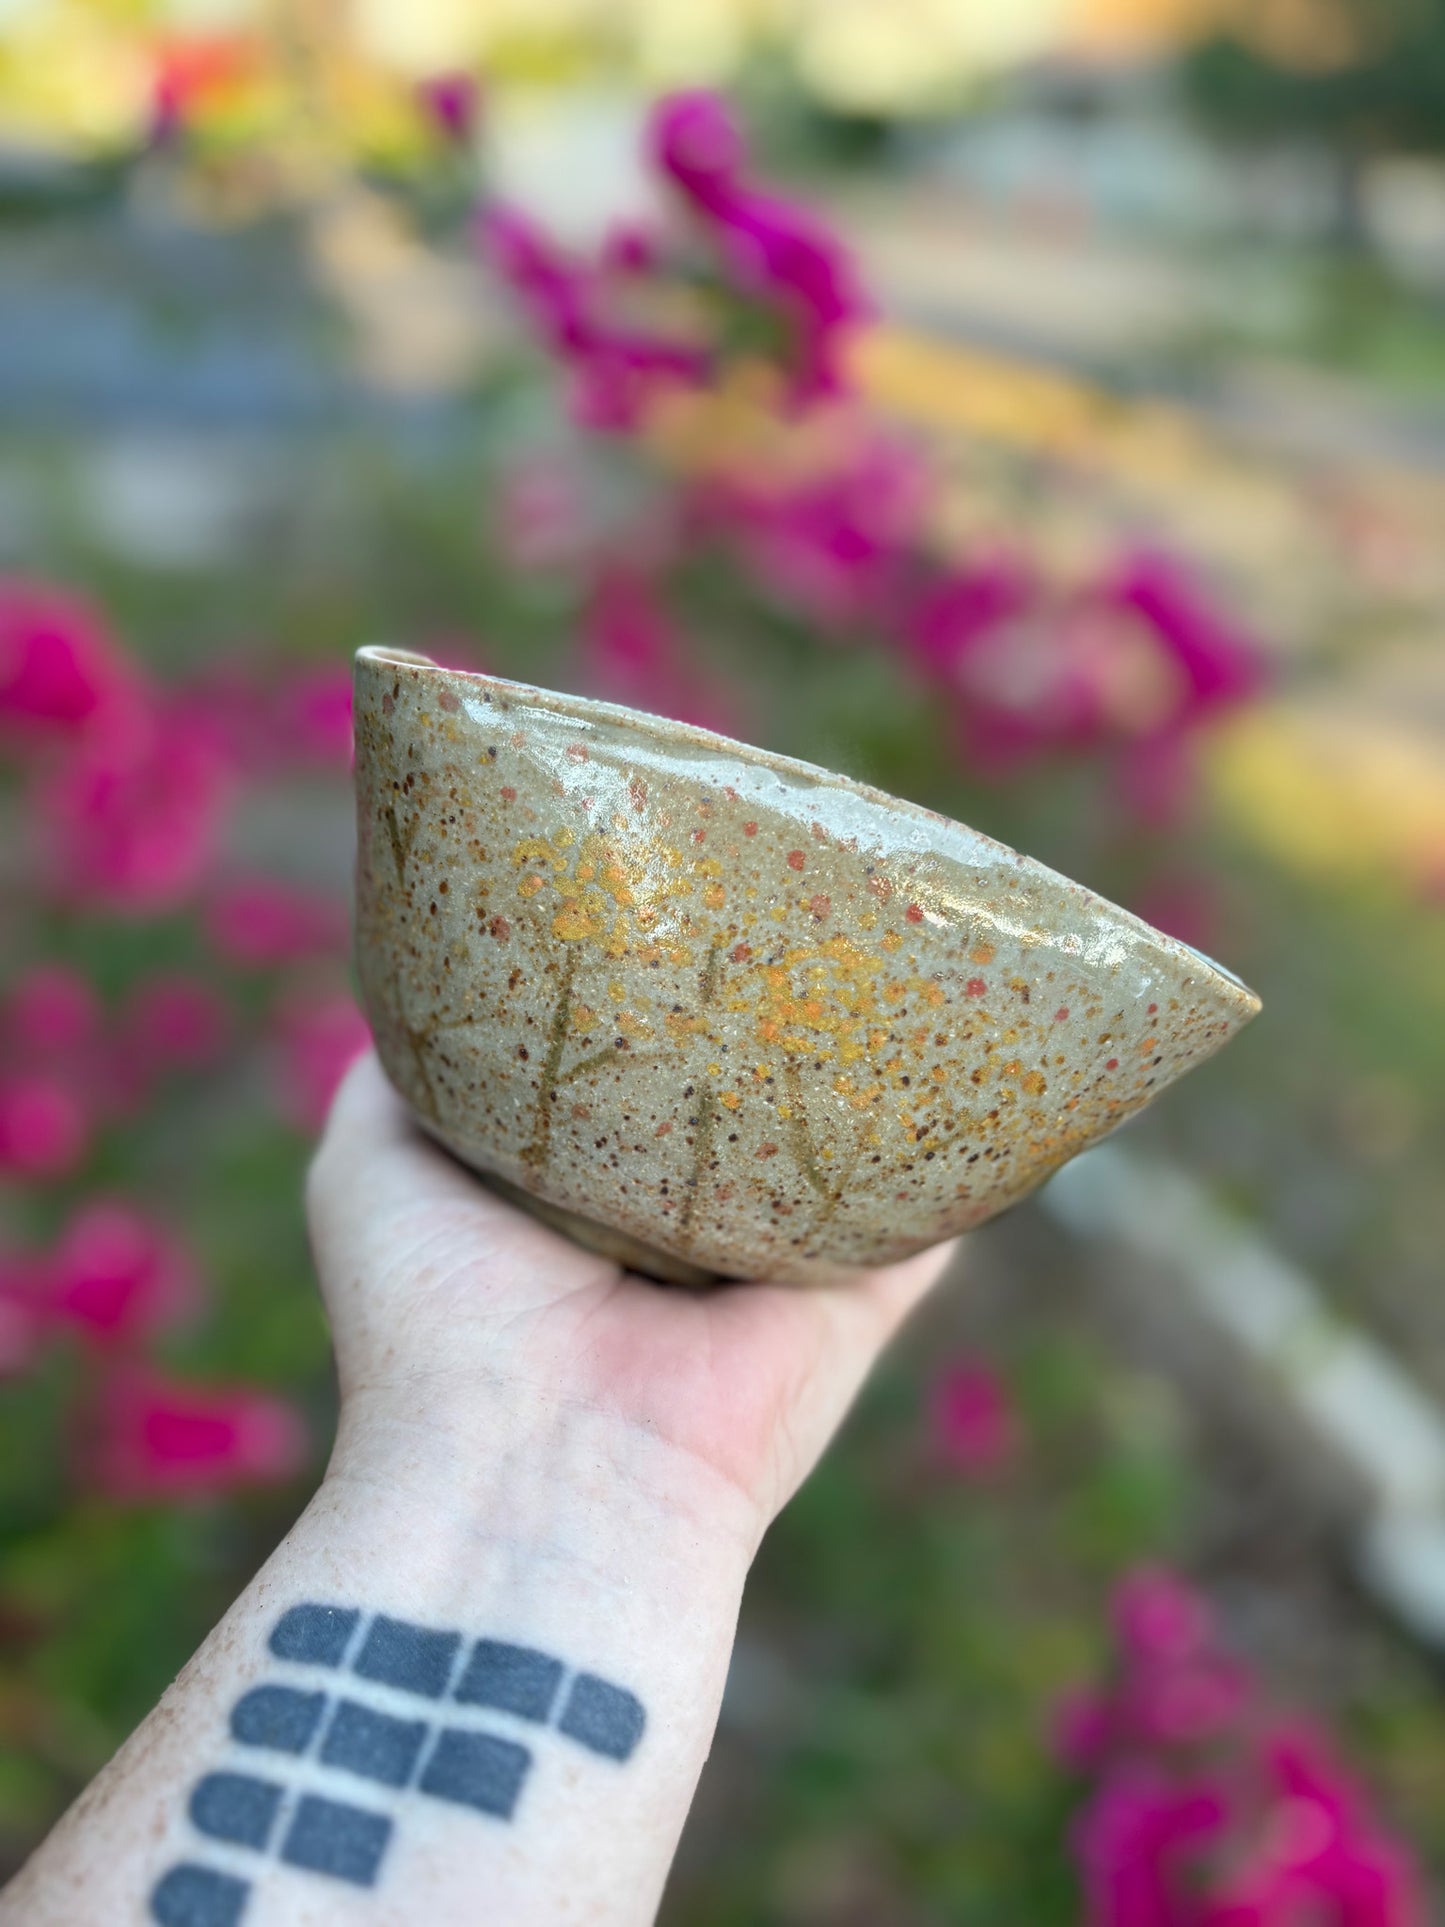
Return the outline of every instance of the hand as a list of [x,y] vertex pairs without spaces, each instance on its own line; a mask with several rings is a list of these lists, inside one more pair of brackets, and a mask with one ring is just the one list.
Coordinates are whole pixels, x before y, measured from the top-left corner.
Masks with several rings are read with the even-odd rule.
[[371,1054],[352,1068],[339,1093],[310,1176],[309,1213],[319,1275],[333,1326],[345,1420],[360,1415],[439,1431],[462,1452],[484,1451],[501,1424],[512,1437],[542,1428],[559,1409],[588,1413],[606,1437],[604,1449],[625,1464],[631,1439],[670,1450],[669,1481],[696,1482],[698,1505],[712,1507],[720,1489],[742,1502],[738,1528],[755,1542],[814,1465],[883,1346],[950,1261],[950,1246],[828,1288],[741,1284],[695,1293],[632,1276],[511,1207],[419,1133]]
[[[345,1079],[312,1171],[309,1204],[318,1267],[334,1330],[343,1409],[332,1465],[311,1503],[169,1693],[0,1900],[0,1920],[23,1927],[72,1927],[77,1920],[191,1919],[203,1893],[231,1907],[263,1882],[267,1921],[456,1927],[476,1919],[481,1878],[490,1916],[528,1927],[584,1916],[601,1927],[651,1923],[715,1726],[746,1572],[761,1533],[818,1457],[883,1344],[948,1261],[943,1250],[830,1289],[741,1284],[693,1294],[628,1275],[507,1205],[421,1136],[369,1055]],[[408,1720],[371,1703],[373,1674],[356,1662],[343,1687],[349,1714],[403,1730],[435,1722],[474,1778],[411,1788],[353,1755],[267,1859],[257,1838],[197,1818],[196,1792],[237,1783],[273,1796],[289,1783],[282,1741],[218,1774],[227,1718],[265,1687],[288,1691],[272,1638],[286,1612],[312,1603],[421,1639],[500,1646],[569,1675],[593,1694],[592,1726],[518,1706],[503,1715],[381,1673],[395,1694],[410,1692]],[[597,1739],[597,1691],[628,1703],[625,1746]],[[361,1824],[372,1858],[337,1880],[328,1855]],[[302,1708],[342,1689],[316,1662]],[[218,1870],[210,1858],[215,1837],[249,1849]],[[497,1748],[512,1762],[510,1790],[499,1807]]]

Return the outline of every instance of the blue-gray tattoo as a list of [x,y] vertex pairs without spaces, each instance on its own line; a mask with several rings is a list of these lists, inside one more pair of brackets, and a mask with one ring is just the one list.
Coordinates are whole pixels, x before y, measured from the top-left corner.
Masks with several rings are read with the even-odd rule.
[[[187,1813],[198,1834],[217,1845],[277,1859],[286,1866],[369,1889],[380,1875],[402,1796],[411,1791],[507,1823],[514,1818],[533,1759],[532,1748],[472,1720],[472,1708],[551,1728],[605,1760],[628,1761],[644,1734],[645,1710],[631,1691],[530,1648],[488,1638],[467,1643],[460,1634],[347,1608],[309,1603],[285,1611],[267,1642],[272,1657],[286,1665],[351,1675],[347,1689],[303,1677],[249,1688],[230,1711],[229,1732],[236,1749],[231,1764],[205,1775],[192,1790]],[[255,1881],[231,1871],[231,1857],[223,1866],[188,1860],[168,1870],[151,1893],[151,1915],[163,1927],[239,1927]],[[354,1780],[370,1785],[359,1805],[348,1792]],[[364,1683],[384,1689],[378,1700]]]

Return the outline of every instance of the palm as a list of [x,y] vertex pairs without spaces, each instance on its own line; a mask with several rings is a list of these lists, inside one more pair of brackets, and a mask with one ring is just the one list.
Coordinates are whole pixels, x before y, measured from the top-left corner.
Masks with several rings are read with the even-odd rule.
[[886,1338],[943,1267],[940,1252],[833,1287],[788,1288],[756,1283],[699,1293],[658,1286],[582,1249],[500,1200],[416,1133],[372,1057],[347,1078],[313,1177],[312,1215],[322,1281],[330,1307],[344,1388],[388,1378],[436,1389],[504,1383],[535,1398],[585,1405],[630,1428],[642,1428],[711,1469],[771,1517],[809,1470]]

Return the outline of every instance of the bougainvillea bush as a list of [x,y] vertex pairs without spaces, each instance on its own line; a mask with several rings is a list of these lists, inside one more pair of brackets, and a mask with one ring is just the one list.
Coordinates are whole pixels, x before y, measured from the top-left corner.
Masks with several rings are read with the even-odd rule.
[[[69,582],[0,580],[6,916],[0,1024],[0,1854],[14,1857],[143,1710],[283,1528],[317,1468],[330,1418],[326,1342],[310,1287],[298,1206],[301,1170],[331,1094],[366,1031],[348,989],[349,674],[344,650],[299,657],[237,623],[229,646],[174,652],[163,675],[127,613]],[[450,606],[429,578],[415,593],[414,620],[398,640],[538,681],[556,680],[809,755],[837,761],[961,815],[983,795],[1014,798],[1013,821],[1046,812],[1085,825],[1099,879],[1196,937],[1198,885],[1172,854],[1187,841],[1197,752],[1215,720],[1250,699],[1263,683],[1259,651],[1179,558],[1143,548],[1062,566],[1037,552],[1028,530],[982,551],[960,545],[950,488],[930,454],[870,404],[866,375],[872,308],[845,246],[759,179],[723,102],[695,93],[663,101],[645,135],[658,205],[585,251],[481,192],[471,238],[524,322],[526,349],[501,385],[501,413],[540,426],[497,438],[501,452],[463,518],[463,579]],[[1012,1776],[1016,1858],[991,1874],[990,1904],[1039,1924],[1087,1919],[1089,1927],[1416,1927],[1412,1874],[1326,1745],[1259,1712],[1260,1695],[1213,1641],[1206,1607],[1177,1581],[1132,1579],[1118,1596],[1113,1676],[1067,1697],[1049,1665],[996,1724]],[[946,1617],[971,1543],[986,1551],[993,1527],[962,1519],[1030,1448],[1010,1387],[984,1362],[961,1362],[897,1411],[897,1435],[915,1440],[912,1481],[889,1515],[948,1556],[928,1569],[912,1604]],[[443,134],[450,194],[477,111],[475,90],[452,78],[423,91]],[[801,1504],[807,1533],[867,1511],[843,1460]],[[994,1773],[985,1752],[962,1750],[951,1765],[964,1803]],[[1107,1452],[1067,1454],[1081,1493],[1118,1477]],[[171,165],[185,165],[184,100],[172,102],[156,138]],[[976,1621],[979,1661],[955,1686],[987,1699],[993,1656]],[[1147,1520],[1109,1543],[1117,1564],[1150,1550]],[[851,1560],[849,1518],[812,1574]],[[375,640],[371,610],[339,642]]]

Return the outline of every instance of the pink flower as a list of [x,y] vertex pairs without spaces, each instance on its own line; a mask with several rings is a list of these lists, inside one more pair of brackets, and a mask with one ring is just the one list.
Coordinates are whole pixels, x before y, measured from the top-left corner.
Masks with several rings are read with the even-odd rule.
[[619,222],[610,227],[603,240],[599,264],[604,274],[622,277],[640,276],[656,271],[662,262],[662,247],[658,236],[650,229],[636,222]]
[[1269,1801],[1254,1828],[1254,1843],[1224,1880],[1219,1896],[1201,1917],[1206,1927],[1289,1927],[1302,1920],[1325,1919],[1344,1927],[1423,1927],[1425,1916],[1418,1880],[1408,1855],[1371,1820],[1362,1796],[1317,1736],[1303,1729],[1283,1729],[1269,1737],[1264,1756]]
[[1144,824],[1161,830],[1174,827],[1184,818],[1198,783],[1198,760],[1193,729],[1180,725],[1118,746],[1115,783],[1124,810]]
[[607,277],[600,269],[573,260],[521,212],[496,205],[483,214],[478,233],[484,256],[513,289],[548,349],[568,365],[573,377],[572,410],[581,423],[600,432],[626,431],[634,427],[655,395],[666,387],[699,383],[708,372],[709,356],[694,344],[643,330],[609,312]]
[[1113,1703],[1107,1693],[1091,1688],[1076,1688],[1065,1695],[1054,1710],[1052,1725],[1052,1749],[1055,1756],[1066,1768],[1079,1773],[1095,1769],[1103,1763],[1116,1735],[1116,1717]]
[[802,402],[838,392],[842,385],[841,349],[849,330],[871,311],[847,248],[811,213],[753,187],[744,179],[745,151],[738,128],[725,104],[716,95],[700,91],[670,96],[657,104],[648,129],[648,148],[655,163],[682,194],[717,246],[726,277],[740,294],[777,310],[790,324],[795,397]]
[[1223,1835],[1229,1818],[1225,1793],[1210,1781],[1177,1783],[1150,1768],[1134,1768],[1107,1779],[1079,1816],[1073,1843],[1084,1887],[1086,1927],[1204,1927],[1193,1897],[1198,1891],[1201,1855]]
[[1194,1748],[1235,1730],[1258,1696],[1248,1673],[1219,1654],[1206,1653],[1185,1661],[1172,1661],[1153,1668],[1141,1668],[1120,1691],[1116,1707],[1120,1737],[1128,1743],[1160,1748]]
[[561,462],[529,461],[518,463],[501,477],[496,491],[493,524],[502,556],[511,567],[528,572],[564,568],[582,559],[591,532],[587,507],[572,469]]
[[291,673],[284,681],[278,705],[281,743],[297,761],[348,770],[352,759],[352,680],[349,666],[340,662]]
[[500,274],[520,300],[553,353],[582,352],[592,340],[593,330],[588,310],[590,292],[588,272],[573,260],[521,211],[497,203],[483,210],[476,229],[481,256]]
[[737,195],[721,216],[719,242],[726,265],[741,292],[777,306],[792,324],[791,355],[794,399],[804,402],[840,393],[845,385],[843,351],[850,332],[872,312],[848,250],[816,218],[786,202],[754,192]]
[[1127,560],[1104,590],[1105,601],[1136,614],[1150,626],[1184,679],[1182,713],[1190,718],[1237,704],[1257,694],[1264,684],[1264,663],[1257,643],[1228,623],[1210,603],[1198,583],[1172,557],[1146,552]]
[[745,564],[780,602],[833,629],[872,623],[891,629],[894,608],[927,503],[927,481],[920,463],[903,445],[860,427],[841,447],[835,463],[823,474],[783,487],[767,474],[724,477],[695,491],[691,512],[700,530],[720,536],[738,550]]
[[277,965],[345,950],[349,928],[348,913],[343,905],[263,875],[241,877],[219,888],[206,907],[204,921],[207,936],[218,952],[232,963],[253,968]]
[[680,386],[695,386],[706,377],[707,359],[699,352],[683,345],[651,341],[643,337],[610,339],[600,337],[591,352],[576,361],[571,399],[572,416],[579,425],[601,435],[626,433],[637,427],[660,392]]
[[[595,261],[575,260],[518,211],[496,206],[485,213],[479,233],[483,252],[520,299],[547,348],[572,369],[574,415],[599,433],[631,430],[661,391],[710,381],[745,308],[759,309],[772,335],[781,334],[793,400],[804,403],[838,392],[843,384],[842,352],[849,331],[869,310],[847,250],[814,216],[745,182],[741,141],[724,105],[711,94],[678,95],[658,104],[647,137],[653,160],[684,196],[710,253],[715,313],[709,338],[648,330],[635,319],[650,275],[666,295],[665,260],[652,233],[630,228],[608,238]],[[687,272],[695,296],[697,274]]]
[[46,1329],[42,1298],[44,1283],[42,1270],[31,1257],[0,1250],[0,1383],[23,1374],[35,1361],[42,1347]]
[[1215,949],[1220,931],[1221,908],[1216,887],[1206,875],[1186,870],[1172,869],[1153,880],[1129,905],[1140,917],[1179,941],[1208,954]]
[[121,1012],[120,1028],[125,1054],[143,1076],[166,1069],[200,1070],[210,1067],[224,1051],[231,1031],[231,1011],[222,993],[201,979],[181,973],[160,973],[137,985]]
[[1214,1634],[1210,1609],[1203,1596],[1165,1568],[1144,1567],[1129,1575],[1116,1590],[1113,1608],[1113,1626],[1125,1661],[1154,1664],[1192,1659],[1208,1647]]
[[17,578],[0,578],[0,726],[21,736],[62,735],[89,723],[130,688],[131,676],[98,612],[80,599],[51,585]]
[[101,1004],[91,984],[77,971],[62,964],[35,965],[16,980],[4,1002],[2,1019],[6,1047],[12,1062],[19,1060],[43,1063],[95,1048],[101,1029]]
[[128,726],[90,737],[41,784],[33,799],[42,821],[52,878],[59,895],[91,906],[134,915],[149,915],[175,907],[191,893],[211,863],[232,789],[230,765],[215,737],[198,726],[175,727],[163,708],[137,715]]
[[186,1254],[170,1234],[122,1202],[101,1200],[86,1204],[69,1223],[49,1264],[48,1301],[54,1313],[100,1342],[113,1345],[163,1328],[193,1301],[196,1289],[194,1271]]
[[351,1064],[371,1045],[370,1031],[352,999],[343,992],[300,992],[290,994],[280,1007],[275,1022],[275,1036],[280,1054],[278,1095],[283,1113],[298,1128],[309,1133],[318,1131],[325,1121],[334,1093]]
[[91,1120],[87,1106],[72,1084],[57,1074],[35,1070],[0,1079],[0,1171],[24,1179],[52,1179],[67,1176],[82,1163],[90,1142]]
[[474,76],[464,72],[449,72],[430,77],[421,81],[416,88],[416,96],[419,104],[435,128],[449,140],[460,146],[469,143],[475,135],[480,107],[480,89]]
[[1071,1697],[1059,1713],[1058,1744],[1065,1761],[1096,1782],[1075,1827],[1074,1847],[1087,1903],[1087,1927],[1298,1927],[1316,1921],[1336,1927],[1423,1927],[1418,1884],[1408,1856],[1371,1818],[1364,1800],[1316,1735],[1259,1716],[1257,1689],[1245,1671],[1218,1648],[1209,1608],[1201,1596],[1172,1573],[1148,1568],[1127,1578],[1116,1596],[1113,1619],[1118,1652],[1116,1677],[1106,1688]]
[[607,698],[727,734],[735,718],[728,696],[695,673],[687,658],[687,647],[652,585],[640,571],[618,564],[602,571],[584,620],[582,651],[585,677]]
[[996,1372],[982,1363],[968,1362],[953,1365],[936,1381],[930,1405],[933,1438],[947,1466],[970,1479],[986,1478],[1000,1471],[1016,1454],[1019,1443],[1019,1420],[1005,1384]]
[[1126,559],[1097,592],[1081,599],[1074,613],[1082,672],[1093,693],[1100,733],[1117,740],[1116,780],[1125,808],[1148,824],[1169,825],[1182,815],[1196,788],[1196,738],[1201,728],[1258,693],[1264,682],[1263,657],[1254,641],[1232,625],[1212,606],[1198,583],[1171,558],[1146,552]]
[[94,1434],[83,1457],[96,1485],[117,1499],[132,1501],[211,1496],[246,1484],[279,1482],[293,1477],[304,1463],[308,1444],[300,1416],[281,1399],[245,1386],[202,1386],[171,1379],[150,1368],[124,1366],[111,1371],[101,1391]]
[[720,97],[708,90],[675,93],[659,101],[652,111],[647,134],[649,159],[697,206],[713,210],[729,202],[747,161],[742,135],[728,107]]
[[8,1379],[20,1377],[32,1367],[38,1355],[42,1340],[42,1324],[33,1309],[20,1300],[12,1299],[0,1289],[0,1386]]
[[945,574],[926,586],[909,615],[904,636],[926,678],[938,681],[952,698],[960,756],[973,774],[1001,779],[1041,755],[1096,745],[1099,725],[1089,678],[1075,646],[1080,632],[1028,562],[1014,554],[1002,553]]
[[912,614],[906,636],[907,644],[924,669],[949,686],[955,685],[960,667],[982,637],[1020,617],[1035,601],[1039,588],[1032,569],[1020,556],[999,555],[970,567],[950,572],[928,586]]

